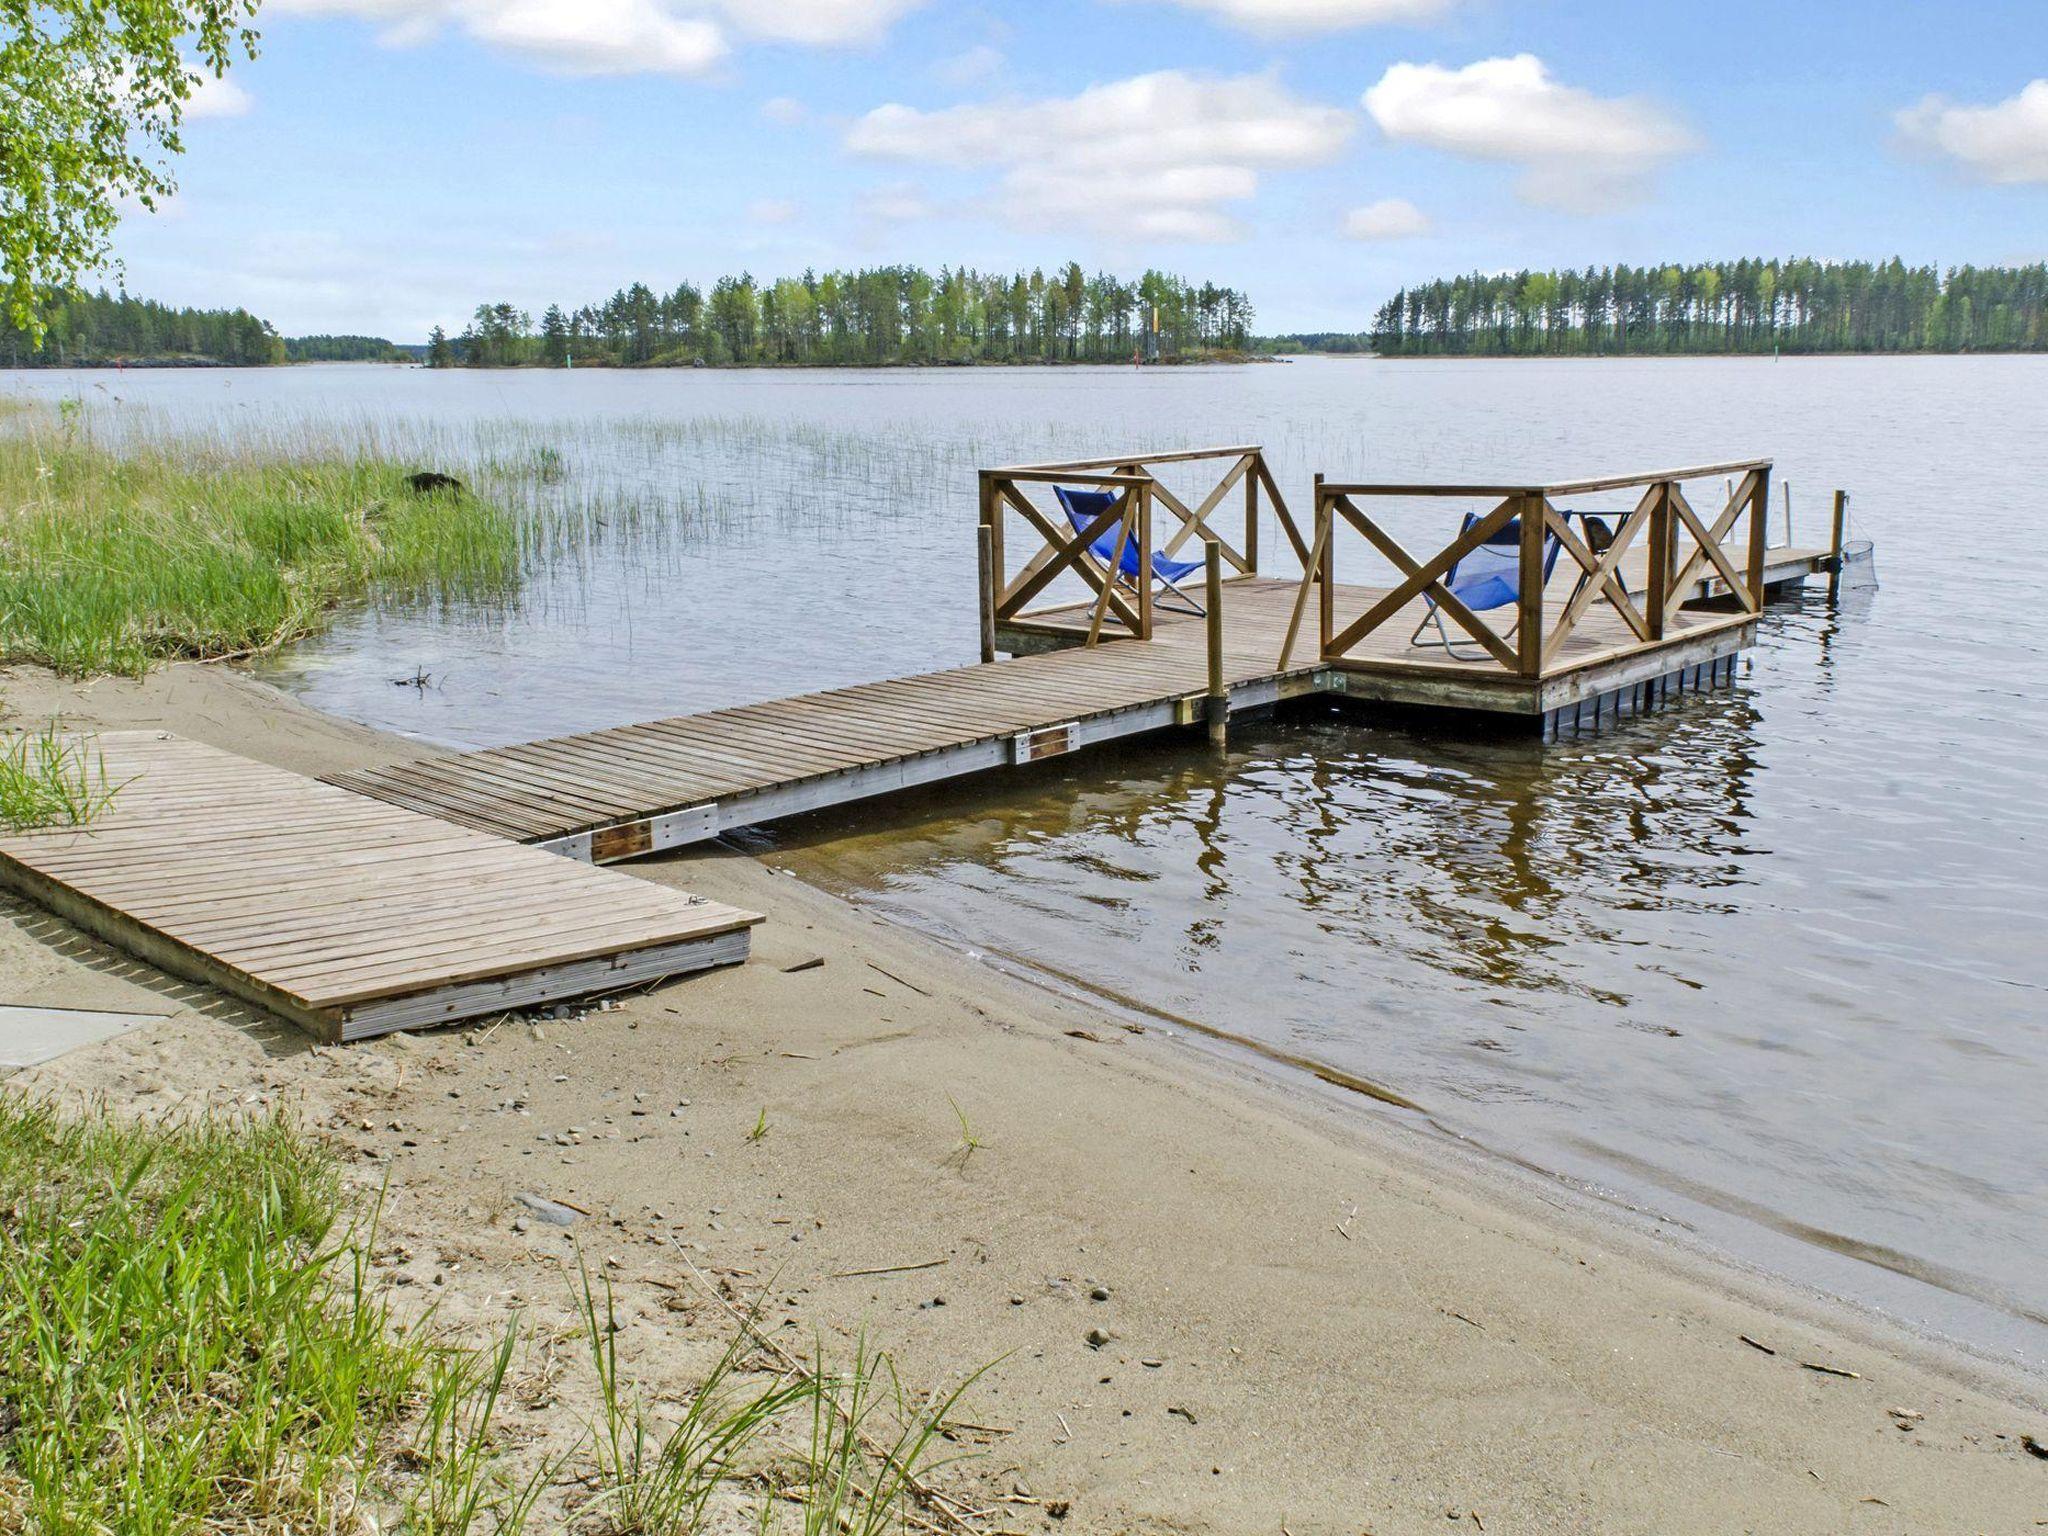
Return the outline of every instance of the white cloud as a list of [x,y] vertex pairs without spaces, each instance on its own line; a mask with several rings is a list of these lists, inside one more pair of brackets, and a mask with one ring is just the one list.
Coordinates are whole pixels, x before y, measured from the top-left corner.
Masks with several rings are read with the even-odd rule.
[[1897,126],[1907,142],[1945,156],[1982,180],[2005,184],[2048,183],[2048,78],[2034,79],[2014,96],[1986,107],[1956,104],[1938,95],[1929,95],[1915,106],[1895,114]]
[[1437,19],[1458,4],[1458,0],[1172,0],[1186,8],[1202,11],[1251,30],[1267,33],[1304,33],[1389,24],[1422,23]]
[[254,97],[232,78],[200,72],[195,85],[183,108],[183,115],[186,120],[224,119],[246,116],[254,107]]
[[962,87],[979,83],[996,75],[1006,63],[1006,57],[1001,50],[984,42],[937,62],[932,69],[933,76],[946,84]]
[[1412,202],[1399,198],[1389,198],[1353,209],[1347,215],[1342,229],[1349,238],[1364,241],[1380,241],[1417,237],[1433,233],[1433,220]]
[[765,100],[760,107],[760,114],[766,121],[783,126],[791,126],[802,122],[807,114],[804,104],[796,99],[788,96],[778,96]]
[[1072,98],[996,102],[925,112],[895,103],[877,108],[851,125],[845,143],[853,153],[876,159],[999,172],[996,203],[1006,217],[1029,228],[1075,224],[1102,236],[1137,241],[1225,241],[1240,237],[1242,228],[1227,206],[1253,197],[1263,170],[1308,166],[1331,160],[1353,131],[1348,114],[1295,99],[1269,74],[1212,80],[1171,70],[1089,88]]
[[1460,69],[1402,63],[1392,66],[1362,98],[1368,112],[1388,138],[1427,145],[1460,156],[1521,166],[1520,195],[1527,201],[1585,212],[1600,211],[1643,198],[1656,171],[1671,159],[1697,147],[1692,134],[1662,106],[1640,98],[1603,98],[1556,81],[1538,57],[1525,54],[1480,61]]
[[416,46],[429,40],[442,25],[454,26],[479,42],[505,49],[550,70],[573,75],[656,73],[695,75],[709,71],[729,50],[719,23],[699,15],[683,14],[667,0],[271,0],[269,10],[302,14],[351,16],[383,24],[382,41],[393,47]]
[[896,183],[864,192],[858,199],[858,210],[870,220],[887,224],[903,224],[923,221],[934,217],[936,211],[927,197],[914,185],[907,183]]
[[746,210],[746,216],[749,222],[759,225],[779,225],[791,223],[799,217],[800,209],[796,202],[785,199],[762,199],[751,203]]
[[877,41],[897,19],[922,5],[926,0],[718,0],[719,6],[741,31],[762,39],[826,46],[839,46]]
[[418,46],[451,26],[480,42],[508,50],[554,72],[581,75],[652,73],[696,75],[709,71],[730,52],[728,28],[750,39],[825,46],[874,42],[893,22],[925,0],[270,0],[268,11],[355,17],[381,25],[381,41],[393,47]]

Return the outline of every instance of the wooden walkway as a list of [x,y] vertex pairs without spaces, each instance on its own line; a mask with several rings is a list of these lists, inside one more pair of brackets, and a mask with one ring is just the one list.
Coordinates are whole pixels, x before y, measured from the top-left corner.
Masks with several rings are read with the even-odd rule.
[[[1203,720],[1207,644],[1202,620],[1161,610],[1153,640],[1107,639],[1092,648],[1075,644],[1088,627],[1086,607],[1038,615],[1032,632],[1056,648],[979,665],[570,736],[335,775],[332,784],[466,827],[601,863],[698,842],[729,830],[955,777],[1022,764],[1097,743]],[[1670,642],[1647,656],[1616,617],[1591,613],[1574,635],[1556,673],[1535,690],[1485,661],[1457,661],[1376,637],[1377,654],[1332,669],[1313,660],[1313,636],[1285,671],[1277,663],[1299,583],[1270,577],[1226,583],[1224,674],[1233,712],[1316,691],[1365,699],[1552,716],[1667,678],[1698,688],[1726,680],[1718,666],[1753,634],[1753,617],[1689,611],[1676,622]],[[1347,602],[1368,603],[1377,589],[1341,589]]]
[[120,792],[87,829],[51,829],[0,836],[0,884],[168,972],[219,987],[329,1039],[343,1040],[568,999],[746,958],[755,915],[612,872],[596,870],[175,737],[126,731],[85,739]]

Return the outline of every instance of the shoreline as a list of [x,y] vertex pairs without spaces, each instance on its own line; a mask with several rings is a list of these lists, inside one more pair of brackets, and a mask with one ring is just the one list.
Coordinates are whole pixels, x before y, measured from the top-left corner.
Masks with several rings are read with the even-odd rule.
[[[165,1013],[168,1021],[16,1075],[9,1087],[104,1099],[119,1110],[267,1098],[294,1103],[366,1172],[389,1173],[395,1236],[444,1270],[457,1320],[549,1295],[560,1239],[513,1231],[513,1195],[534,1188],[614,1216],[583,1241],[616,1245],[623,1291],[681,1240],[703,1245],[699,1261],[776,1274],[803,1324],[843,1338],[864,1323],[923,1385],[1002,1359],[965,1406],[996,1435],[979,1470],[1073,1503],[1061,1530],[1434,1530],[1478,1514],[1487,1530],[2022,1528],[2048,1515],[2048,1469],[2018,1442],[2047,1434],[2042,1383],[1682,1242],[1421,1128],[1154,1028],[1134,1034],[1098,1001],[1058,995],[774,868],[776,857],[722,849],[623,866],[627,872],[769,912],[755,960],[539,1030],[449,1031],[330,1051],[81,943],[49,946],[50,924],[10,902],[0,952],[35,1002]],[[7,724],[63,711],[76,724],[161,727],[302,771],[429,754],[421,745],[321,715],[236,668],[184,666],[81,685],[18,669],[0,675]],[[665,1313],[637,1313],[635,1348],[661,1354]],[[855,1279],[848,1271],[936,1257],[931,1269]],[[526,1114],[487,1107],[523,1084]],[[1902,1432],[1887,1408],[1926,1414]],[[1091,1350],[1088,1329],[1120,1335]]]

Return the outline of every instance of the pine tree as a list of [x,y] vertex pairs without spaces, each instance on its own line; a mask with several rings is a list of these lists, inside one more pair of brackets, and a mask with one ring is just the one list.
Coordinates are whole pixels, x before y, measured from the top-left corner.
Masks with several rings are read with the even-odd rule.
[[454,365],[453,352],[444,329],[437,324],[431,331],[426,356],[426,364],[429,368],[444,369]]
[[569,363],[570,357],[568,320],[559,306],[551,304],[544,313],[541,330],[543,362],[549,367],[563,367]]

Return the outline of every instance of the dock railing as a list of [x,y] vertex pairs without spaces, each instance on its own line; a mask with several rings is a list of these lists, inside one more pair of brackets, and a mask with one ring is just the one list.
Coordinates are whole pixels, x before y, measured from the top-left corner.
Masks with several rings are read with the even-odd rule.
[[[1538,679],[1556,664],[1564,645],[1596,603],[1606,605],[1644,647],[1660,644],[1697,583],[1716,575],[1741,613],[1756,614],[1763,602],[1771,460],[1757,459],[1646,473],[1531,485],[1333,483],[1316,476],[1315,533],[1279,661],[1283,671],[1289,664],[1312,590],[1318,597],[1319,656],[1326,664],[1355,657],[1362,642],[1421,601],[1434,601],[1438,611],[1508,674]],[[1444,580],[1464,557],[1512,525],[1518,527],[1519,579],[1513,626],[1498,630],[1454,597]],[[1360,505],[1381,498],[1438,498],[1493,501],[1491,508],[1425,559],[1410,552]],[[1354,530],[1393,567],[1399,580],[1353,616],[1336,613],[1335,545],[1340,529]],[[1609,546],[1597,555],[1558,498],[1635,489],[1642,493],[1632,511],[1595,514],[1619,521]],[[1560,610],[1545,612],[1546,539],[1554,537],[1582,579]],[[1684,485],[1711,478],[1732,480],[1725,502],[1710,521],[1695,510]],[[1647,580],[1640,593],[1627,590],[1622,561],[1640,540],[1646,548]]]
[[[1091,606],[1087,644],[1094,645],[1111,620],[1127,636],[1150,639],[1154,621],[1153,581],[1120,582],[1114,573],[1125,549],[1137,549],[1140,569],[1149,572],[1151,553],[1186,559],[1189,543],[1215,542],[1229,582],[1258,576],[1262,516],[1268,506],[1297,559],[1306,564],[1311,554],[1258,445],[1112,455],[1090,459],[983,469],[979,473],[981,623],[983,659],[993,660],[998,625],[1049,611],[1030,607],[1065,573],[1079,577]],[[1116,492],[1115,500],[1085,528],[1077,530],[1057,507],[1048,513],[1039,503],[1058,485]],[[1160,481],[1154,470],[1164,465],[1212,467],[1217,477],[1207,490],[1184,499]],[[1228,496],[1242,490],[1243,529],[1235,543],[1216,531],[1216,516]],[[1091,546],[1115,529],[1117,560],[1104,562]],[[1018,549],[1030,551],[1013,573],[1010,528],[1020,521],[1024,537]]]

